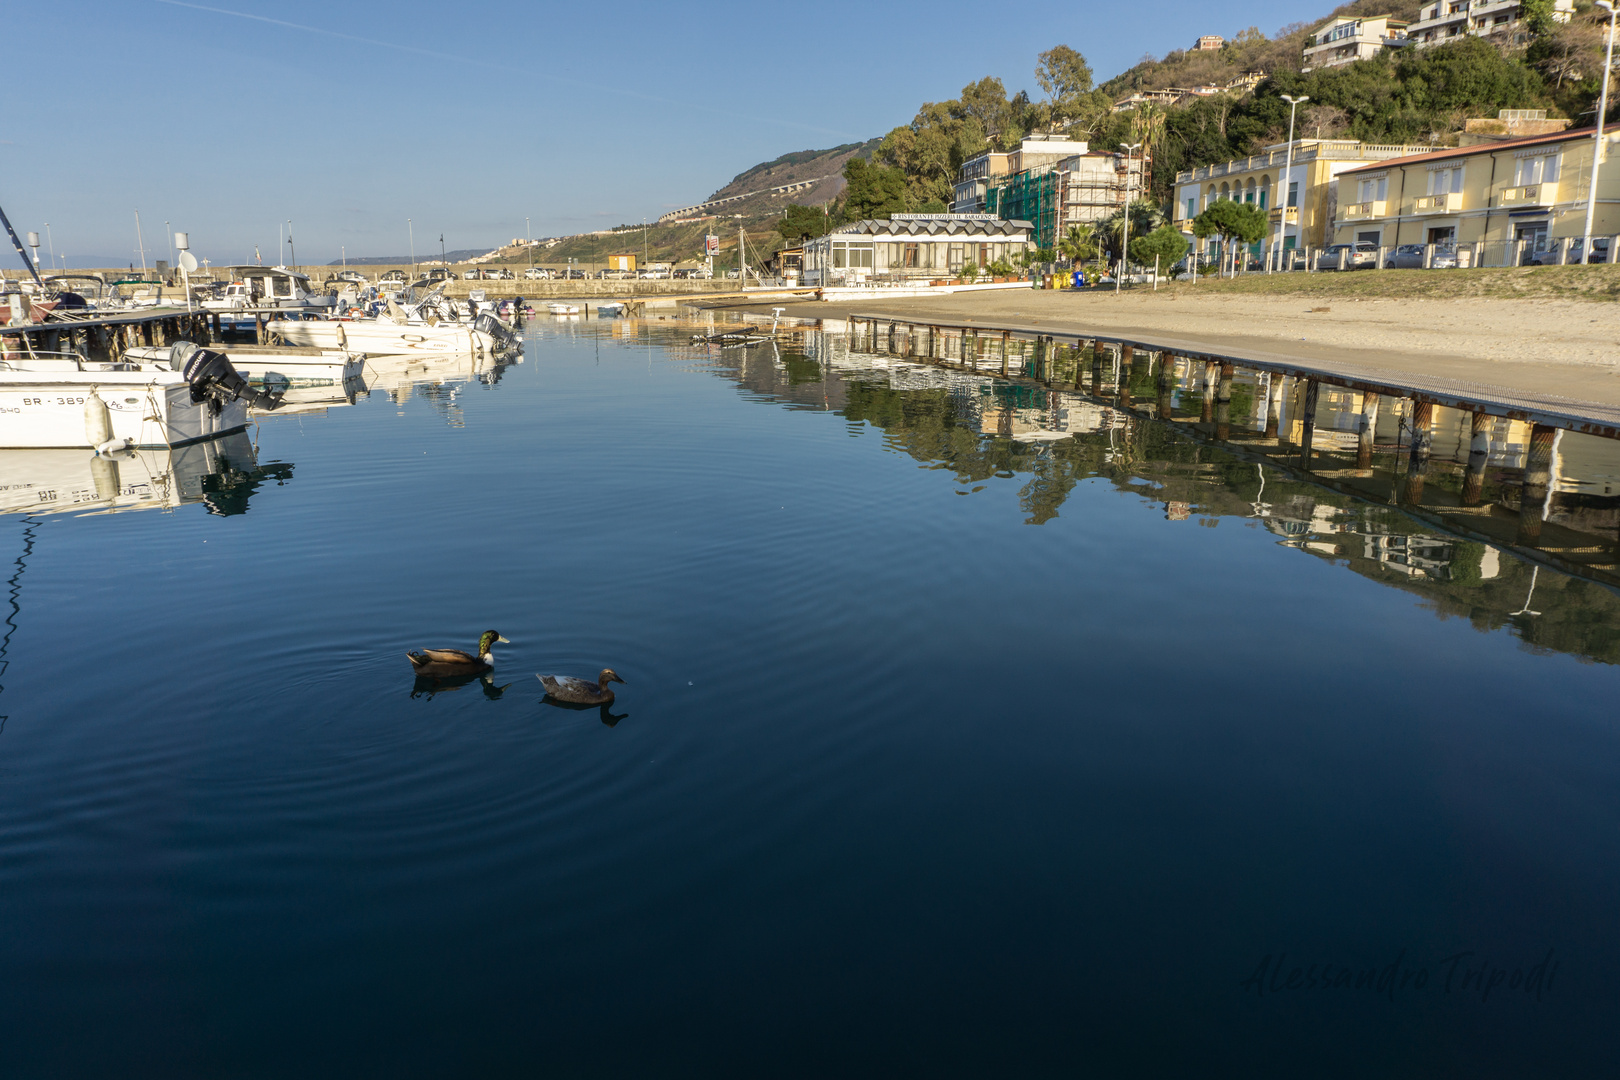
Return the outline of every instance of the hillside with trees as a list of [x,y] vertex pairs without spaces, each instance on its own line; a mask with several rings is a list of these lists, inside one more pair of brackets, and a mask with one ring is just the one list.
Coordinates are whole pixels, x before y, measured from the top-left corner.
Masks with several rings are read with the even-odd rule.
[[[1097,87],[1082,51],[1062,44],[1039,54],[1033,74],[1037,92],[1008,91],[1002,80],[991,75],[966,84],[957,99],[922,103],[912,121],[889,132],[859,166],[861,193],[814,212],[824,223],[894,212],[945,209],[962,162],[988,150],[1010,150],[1032,131],[1060,132],[1105,152],[1141,142],[1151,153],[1149,198],[1165,203],[1178,171],[1249,155],[1286,139],[1289,110],[1281,95],[1309,95],[1310,103],[1297,116],[1296,137],[1357,139],[1379,143],[1455,145],[1467,119],[1495,116],[1500,109],[1542,109],[1580,124],[1591,123],[1603,68],[1603,12],[1580,0],[1569,24],[1552,21],[1552,0],[1525,0],[1526,17],[1510,33],[1486,38],[1468,36],[1433,48],[1389,51],[1373,59],[1302,74],[1302,53],[1314,30],[1333,16],[1387,14],[1415,20],[1422,0],[1354,0],[1320,19],[1285,27],[1269,37],[1254,28],[1241,31],[1218,50],[1174,50],[1160,58],[1149,57]],[[1149,103],[1115,112],[1115,103],[1135,91],[1226,84],[1244,72],[1260,70],[1268,76],[1250,93],[1221,91],[1172,108]],[[814,224],[803,208],[788,207],[778,229],[788,238]]]

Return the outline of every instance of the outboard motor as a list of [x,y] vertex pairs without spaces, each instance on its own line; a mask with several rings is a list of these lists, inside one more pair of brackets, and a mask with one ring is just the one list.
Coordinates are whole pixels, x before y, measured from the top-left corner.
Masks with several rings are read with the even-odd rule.
[[272,410],[279,402],[279,396],[256,390],[235,370],[224,353],[199,347],[191,341],[179,341],[171,348],[170,369],[182,372],[189,386],[191,402],[198,404],[208,400],[218,404],[246,397],[253,406]]
[[508,348],[517,344],[518,339],[511,329],[504,324],[495,316],[486,311],[477,315],[473,322],[474,329],[487,333],[493,338],[499,348]]

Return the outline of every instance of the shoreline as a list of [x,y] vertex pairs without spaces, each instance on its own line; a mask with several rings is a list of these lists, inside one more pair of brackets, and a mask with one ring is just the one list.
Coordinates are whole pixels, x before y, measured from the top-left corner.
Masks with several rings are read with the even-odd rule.
[[1563,300],[1426,300],[1333,298],[1326,303],[1300,296],[1198,295],[1190,287],[1116,294],[1065,290],[964,294],[912,299],[867,298],[852,302],[724,303],[726,309],[755,311],[778,305],[797,318],[834,319],[876,315],[915,323],[939,322],[1128,340],[1192,352],[1219,352],[1271,363],[1281,361],[1372,381],[1478,387],[1475,396],[1490,397],[1492,387],[1514,396],[1595,406],[1593,419],[1611,425],[1620,406],[1620,305]]

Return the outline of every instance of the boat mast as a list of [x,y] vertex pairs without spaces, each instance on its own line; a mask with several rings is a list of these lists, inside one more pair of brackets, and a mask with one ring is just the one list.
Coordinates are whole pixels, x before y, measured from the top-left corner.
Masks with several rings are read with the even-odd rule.
[[1,207],[0,209],[0,224],[4,225],[5,230],[22,260],[37,284],[43,289],[43,283],[34,264],[26,254],[23,245]]
[[138,248],[142,264],[142,277],[145,278],[147,274],[147,266],[144,251],[144,241],[142,237],[140,221],[138,209],[135,209],[134,214],[137,228]]

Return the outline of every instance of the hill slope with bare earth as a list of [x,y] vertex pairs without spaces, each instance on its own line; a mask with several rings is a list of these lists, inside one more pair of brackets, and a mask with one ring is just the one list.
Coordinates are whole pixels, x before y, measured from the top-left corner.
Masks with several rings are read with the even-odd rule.
[[[789,203],[816,205],[837,198],[844,188],[843,170],[846,163],[856,155],[870,156],[881,140],[875,139],[862,143],[854,143],[823,150],[809,150],[790,153],[748,169],[709,197],[708,201],[743,195],[752,196],[714,211],[727,216],[740,214],[747,218],[778,217]],[[810,181],[811,187],[790,193],[770,194],[770,189]]]

